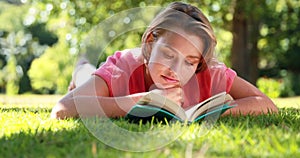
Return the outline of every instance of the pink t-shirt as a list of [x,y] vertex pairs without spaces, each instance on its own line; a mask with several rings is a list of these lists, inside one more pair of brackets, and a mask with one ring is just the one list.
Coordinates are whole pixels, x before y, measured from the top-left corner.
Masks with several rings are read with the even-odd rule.
[[[123,96],[148,91],[149,87],[146,87],[145,82],[144,73],[145,65],[143,60],[140,56],[140,49],[131,49],[127,50],[115,52],[115,54],[107,58],[106,62],[97,69],[94,74],[104,79],[108,87],[109,91],[109,95],[112,97]],[[216,64],[218,65],[212,66],[205,70],[194,75],[184,87],[183,87],[185,98],[188,101],[187,105],[193,105],[202,101],[208,98],[214,94],[225,91],[229,92],[232,85],[233,81],[236,76],[236,72],[222,64]]]

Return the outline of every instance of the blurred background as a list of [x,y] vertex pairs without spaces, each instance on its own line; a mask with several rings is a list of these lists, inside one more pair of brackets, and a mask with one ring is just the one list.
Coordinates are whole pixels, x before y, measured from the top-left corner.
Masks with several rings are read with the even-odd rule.
[[[100,54],[99,50],[104,49],[100,43],[98,47],[85,47],[85,39],[94,27],[104,20],[122,11],[136,7],[157,6],[164,6],[173,1],[163,0],[147,0],[143,1],[129,0],[116,1],[98,0],[54,0],[1,0],[0,6],[0,92],[7,95],[24,94],[61,94],[66,93],[78,55],[88,52],[94,54]],[[214,27],[218,42],[216,52],[220,60],[237,71],[239,75],[257,86],[271,98],[300,95],[300,0],[253,0],[249,1],[243,0],[199,0],[197,1],[183,1],[199,7],[208,17]],[[139,46],[142,34],[145,28],[139,28],[116,37],[112,40],[108,38],[99,39],[98,44],[105,40],[112,41],[105,49],[104,54],[96,58],[98,63],[104,61],[106,57],[115,51]],[[137,16],[128,15],[128,19],[122,22],[133,25],[142,24],[147,25],[149,21]],[[108,32],[111,36],[114,32]],[[117,21],[115,25],[120,25]]]

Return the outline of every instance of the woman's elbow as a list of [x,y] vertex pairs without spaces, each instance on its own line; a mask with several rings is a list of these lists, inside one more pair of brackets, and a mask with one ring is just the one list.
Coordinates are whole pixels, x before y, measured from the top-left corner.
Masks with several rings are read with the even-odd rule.
[[72,108],[69,107],[71,106],[66,106],[66,105],[60,102],[58,102],[53,108],[51,112],[51,113],[50,117],[54,119],[60,119],[58,120],[70,118],[72,117],[76,117],[77,116],[77,112],[76,109]]
[[274,114],[278,113],[278,109],[277,107],[271,99],[266,96],[262,96],[258,101],[257,105],[259,105],[256,111],[256,115],[267,114]]
[[267,105],[270,105],[266,107],[269,107],[267,109],[268,113],[278,113],[278,108],[277,107],[271,99],[269,99],[269,104]]

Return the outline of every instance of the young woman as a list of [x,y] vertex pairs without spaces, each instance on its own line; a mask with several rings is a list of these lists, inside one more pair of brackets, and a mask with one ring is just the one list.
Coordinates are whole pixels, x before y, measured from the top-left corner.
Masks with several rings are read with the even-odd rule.
[[256,115],[271,112],[277,112],[277,108],[271,100],[254,86],[241,78],[232,69],[228,68],[222,63],[218,62],[214,56],[214,50],[217,43],[213,30],[209,22],[202,12],[197,8],[188,4],[178,2],[174,2],[155,17],[148,28],[143,35],[141,48],[130,49],[117,52],[108,58],[106,62],[95,71],[90,79],[82,85],[72,90],[62,98],[52,110],[51,117],[59,119],[82,116],[92,116],[123,117],[138,100],[150,91],[162,94],[180,105],[184,108],[188,108],[206,99],[211,96],[220,92],[225,91],[233,97],[238,105],[222,114],[242,115],[251,114]]

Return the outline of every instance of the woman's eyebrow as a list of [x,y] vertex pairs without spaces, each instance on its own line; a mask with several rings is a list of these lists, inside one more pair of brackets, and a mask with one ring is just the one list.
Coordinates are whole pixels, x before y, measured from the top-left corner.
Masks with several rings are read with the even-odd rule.
[[181,53],[179,52],[175,49],[172,47],[168,45],[161,45],[164,47],[172,51],[174,51],[178,53]]
[[201,61],[199,60],[201,59],[197,56],[187,56],[186,58],[187,60],[191,60],[195,62]]
[[[164,47],[172,51],[174,51],[178,53],[181,53],[172,47],[168,45],[162,45],[162,47]],[[196,59],[200,60],[200,57],[192,55],[189,55],[185,58],[189,58]]]
[[188,55],[187,58],[191,58],[200,60],[200,58],[198,56]]

